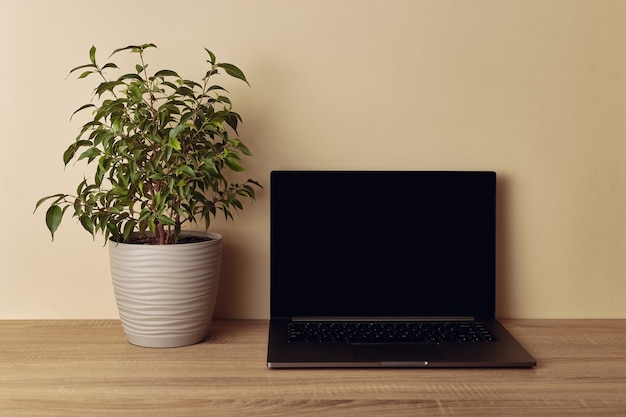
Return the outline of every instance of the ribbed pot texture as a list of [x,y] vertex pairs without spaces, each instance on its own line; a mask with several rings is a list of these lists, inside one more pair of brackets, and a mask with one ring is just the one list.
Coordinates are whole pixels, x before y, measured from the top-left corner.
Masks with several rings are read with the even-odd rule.
[[214,309],[220,273],[221,261],[222,236],[216,233],[184,232],[209,236],[212,240],[205,242],[190,243],[173,245],[150,245],[109,242],[110,266],[117,305],[123,328],[130,343],[139,346],[161,348],[186,346],[200,342],[206,338]]

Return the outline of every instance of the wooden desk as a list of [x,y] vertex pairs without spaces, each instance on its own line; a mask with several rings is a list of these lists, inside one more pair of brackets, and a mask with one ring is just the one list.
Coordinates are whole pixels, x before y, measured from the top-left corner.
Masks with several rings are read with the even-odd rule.
[[268,370],[265,363],[267,332],[267,321],[214,321],[210,338],[205,343],[183,348],[161,350],[140,348],[128,344],[118,321],[0,321],[0,416],[149,416],[194,416],[285,415],[297,417],[327,415],[370,417],[375,416],[453,415],[464,416],[626,416],[626,320],[504,320],[505,325],[539,361],[535,369],[404,369],[324,370]]

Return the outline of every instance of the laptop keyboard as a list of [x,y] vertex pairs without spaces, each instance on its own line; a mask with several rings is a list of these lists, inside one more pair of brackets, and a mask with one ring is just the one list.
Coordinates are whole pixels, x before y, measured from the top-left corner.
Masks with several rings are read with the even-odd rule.
[[367,343],[396,343],[400,342],[413,343],[475,342],[494,341],[498,340],[487,330],[484,323],[471,321],[467,322],[400,322],[386,321],[382,322],[348,321],[335,322],[323,321],[294,321],[288,323],[288,342],[332,342]]

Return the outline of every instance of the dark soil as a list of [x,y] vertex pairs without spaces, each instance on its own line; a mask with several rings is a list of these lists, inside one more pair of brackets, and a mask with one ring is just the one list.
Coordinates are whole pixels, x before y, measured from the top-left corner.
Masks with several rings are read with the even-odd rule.
[[[203,236],[189,235],[181,234],[178,239],[177,244],[195,243],[209,241],[213,239],[207,236]],[[140,236],[138,235],[133,237],[126,243],[133,244],[158,245],[157,239],[153,236]]]

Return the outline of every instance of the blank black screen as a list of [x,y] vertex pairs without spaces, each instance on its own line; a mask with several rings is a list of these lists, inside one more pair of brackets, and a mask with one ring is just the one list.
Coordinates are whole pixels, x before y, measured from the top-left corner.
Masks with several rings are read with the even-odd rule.
[[312,316],[423,316],[446,315],[493,317],[495,308],[495,201],[496,177],[495,172],[370,171],[273,171],[271,177],[271,317]]

